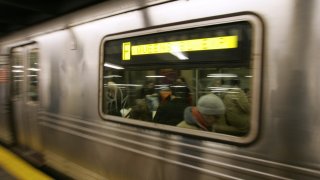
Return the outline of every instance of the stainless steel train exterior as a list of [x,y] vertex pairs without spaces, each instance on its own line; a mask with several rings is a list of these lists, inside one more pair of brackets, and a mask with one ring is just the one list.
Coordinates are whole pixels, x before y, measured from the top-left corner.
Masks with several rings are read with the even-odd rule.
[[[297,0],[267,1],[241,0],[180,0],[176,1],[160,0],[111,0],[92,7],[69,14],[9,35],[0,39],[1,57],[1,68],[7,67],[10,63],[11,81],[19,68],[19,62],[26,65],[25,59],[30,58],[33,52],[39,63],[34,69],[36,74],[27,74],[38,78],[38,96],[28,94],[31,84],[23,83],[16,89],[10,88],[11,95],[9,99],[9,81],[3,80],[0,85],[2,89],[1,102],[1,141],[8,144],[16,143],[42,154],[46,164],[76,179],[134,179],[138,180],[179,179],[320,179],[320,113],[319,80],[320,56],[319,50],[320,44],[320,1],[312,0],[301,1]],[[104,43],[116,39],[203,26],[229,23],[247,20],[252,25],[252,50],[250,54],[253,76],[252,85],[251,130],[246,137],[203,133],[160,124],[132,120],[104,114],[101,105],[103,93],[102,70],[104,59]],[[28,82],[29,75],[19,79],[23,82]],[[7,104],[11,105],[11,116],[7,110]],[[15,58],[22,60],[15,64]],[[14,124],[14,128],[9,128],[9,124]]]

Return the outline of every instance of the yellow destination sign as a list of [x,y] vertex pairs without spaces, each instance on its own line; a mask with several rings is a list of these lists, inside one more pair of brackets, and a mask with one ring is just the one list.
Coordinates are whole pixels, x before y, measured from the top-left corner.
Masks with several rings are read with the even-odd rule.
[[126,42],[122,44],[122,60],[130,60],[131,56],[140,55],[145,55],[165,53],[186,52],[192,51],[215,50],[219,49],[223,49],[238,48],[238,36],[223,36],[221,37],[207,38],[197,39],[178,41],[166,42],[150,44],[131,46],[131,42]]

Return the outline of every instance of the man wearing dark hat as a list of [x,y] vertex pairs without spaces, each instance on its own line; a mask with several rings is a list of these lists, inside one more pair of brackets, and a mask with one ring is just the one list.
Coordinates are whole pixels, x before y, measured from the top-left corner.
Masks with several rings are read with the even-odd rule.
[[177,126],[180,127],[192,129],[202,130],[207,131],[212,131],[214,124],[225,112],[225,106],[221,99],[217,96],[213,94],[208,94],[203,96],[199,99],[196,107],[187,107],[184,112],[184,121],[180,122]]

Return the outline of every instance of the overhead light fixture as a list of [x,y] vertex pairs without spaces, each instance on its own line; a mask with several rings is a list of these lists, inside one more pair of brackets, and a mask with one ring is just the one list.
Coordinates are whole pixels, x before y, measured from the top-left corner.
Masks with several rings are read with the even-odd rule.
[[226,93],[231,94],[237,94],[241,92],[228,91],[230,92],[226,92]]
[[113,85],[104,84],[104,87],[115,86],[122,87],[120,86],[131,87],[140,87],[143,85],[139,84],[111,84]]
[[238,75],[234,74],[227,74],[219,73],[217,74],[208,74],[207,77],[212,77],[216,78],[223,77],[227,78],[238,77]]
[[114,78],[121,77],[123,76],[117,75],[107,75],[109,76],[104,76],[104,78]]
[[241,88],[235,87],[208,87],[209,89],[214,90],[221,91],[234,90],[238,90]]
[[226,91],[229,89],[225,87],[207,87],[213,91]]
[[162,78],[166,76],[158,75],[149,75],[151,76],[146,76],[144,77],[151,78]]
[[158,85],[154,85],[160,87],[167,86],[171,86],[168,84],[160,84]]
[[121,66],[116,65],[109,63],[104,63],[104,66],[107,67],[115,69],[125,69]]
[[175,86],[171,86],[169,87],[178,88],[185,88],[187,86],[179,85],[173,85]]
[[135,87],[140,87],[143,85],[139,84],[116,84],[114,85],[122,86]]

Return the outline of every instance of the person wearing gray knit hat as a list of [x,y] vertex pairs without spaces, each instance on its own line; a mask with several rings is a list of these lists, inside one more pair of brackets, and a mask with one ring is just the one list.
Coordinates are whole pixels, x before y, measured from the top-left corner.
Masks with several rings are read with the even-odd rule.
[[197,107],[197,108],[201,114],[208,115],[220,115],[225,113],[225,106],[222,100],[217,96],[213,94],[208,94],[203,96],[198,100]]
[[217,96],[213,94],[208,94],[203,96],[199,99],[196,107],[187,107],[184,112],[184,121],[181,122],[176,126],[185,128],[202,130],[207,131],[212,131],[214,124],[225,112],[225,106],[221,99]]

